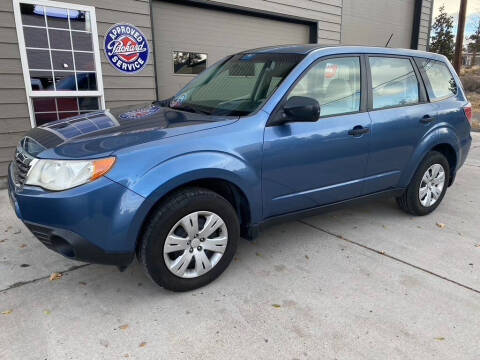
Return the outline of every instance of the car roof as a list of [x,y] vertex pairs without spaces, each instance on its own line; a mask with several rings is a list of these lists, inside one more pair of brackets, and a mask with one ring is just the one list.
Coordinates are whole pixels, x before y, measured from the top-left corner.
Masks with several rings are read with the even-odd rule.
[[350,53],[358,53],[381,54],[399,56],[411,56],[431,58],[443,60],[443,56],[437,54],[424,51],[395,48],[356,46],[328,45],[316,44],[296,44],[292,45],[283,45],[263,47],[259,48],[242,51],[241,53],[277,53],[284,54],[288,53],[299,54],[321,53],[322,55]]

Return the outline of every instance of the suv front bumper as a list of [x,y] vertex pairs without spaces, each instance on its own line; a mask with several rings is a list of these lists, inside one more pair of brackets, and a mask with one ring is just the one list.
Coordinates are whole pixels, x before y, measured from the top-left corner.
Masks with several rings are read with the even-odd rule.
[[30,186],[18,187],[13,183],[12,164],[9,168],[8,181],[8,190],[10,201],[17,215],[37,239],[50,249],[72,259],[92,263],[126,266],[134,259],[136,241],[143,218],[138,213],[144,198],[121,185],[103,177],[91,183],[67,190],[58,192],[53,192]]

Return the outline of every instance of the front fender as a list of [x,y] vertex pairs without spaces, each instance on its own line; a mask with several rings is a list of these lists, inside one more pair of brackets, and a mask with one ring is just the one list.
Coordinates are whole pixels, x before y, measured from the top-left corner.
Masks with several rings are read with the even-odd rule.
[[459,156],[460,146],[458,138],[455,133],[454,129],[449,126],[442,126],[434,129],[425,135],[425,136],[417,146],[407,165],[406,169],[401,177],[399,184],[400,187],[407,187],[421,162],[432,148],[441,144],[450,144],[455,151],[458,160]]
[[[139,210],[137,216],[139,220],[134,223],[141,223],[150,210],[161,198],[174,189],[193,181],[203,179],[219,179],[227,181],[235,185],[245,194],[250,206],[252,222],[258,222],[261,217],[261,186],[260,171],[249,166],[243,159],[228,153],[209,151],[201,151],[188,153],[168,159],[152,168],[129,188],[146,199]],[[141,231],[139,229],[132,229],[132,236]]]

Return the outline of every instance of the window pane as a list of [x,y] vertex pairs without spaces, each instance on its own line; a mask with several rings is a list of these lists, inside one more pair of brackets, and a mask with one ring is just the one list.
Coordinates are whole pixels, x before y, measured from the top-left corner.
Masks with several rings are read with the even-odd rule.
[[[99,109],[99,97],[50,97],[48,98],[32,98],[33,102],[34,112],[37,126],[61,119],[76,116],[82,113],[89,113]],[[63,129],[74,129],[74,127],[66,126],[63,124],[56,124],[51,126],[58,131],[62,130],[62,134],[65,135]],[[76,129],[76,133],[70,135],[75,136],[81,133]],[[81,119],[77,121],[83,121]]]
[[73,70],[73,60],[72,53],[68,51],[52,51],[52,56],[53,68],[59,70]]
[[49,90],[53,89],[53,81],[52,72],[50,71],[30,71],[31,85],[33,91],[40,91]]
[[62,28],[67,29],[69,28],[68,21],[68,14],[66,9],[58,8],[47,8],[45,9],[47,16],[47,21],[48,27],[57,28]]
[[56,112],[53,112],[49,113],[43,113],[39,114],[35,113],[35,118],[36,126],[39,126],[45,124],[49,122],[58,120],[58,117]]
[[388,107],[405,105],[418,103],[419,99],[419,88],[417,79],[411,63],[409,59],[378,57],[370,57],[369,59],[371,70],[373,98],[373,108],[378,109]]
[[344,58],[338,58],[321,61],[313,66],[308,72],[297,84],[289,95],[289,98],[293,96],[304,96],[316,99],[319,102],[321,111],[320,116],[325,116],[355,112],[360,110],[360,90],[361,86],[360,73],[360,62],[358,57],[348,57]]
[[75,52],[75,64],[77,71],[95,71],[94,53],[85,53]]
[[27,49],[26,52],[27,52],[28,64],[30,69],[51,69],[51,66],[49,52],[48,50],[35,50]]
[[97,97],[79,97],[78,99],[80,110],[99,110],[99,102]]
[[47,112],[56,111],[56,109],[55,98],[33,98],[33,103],[34,111],[37,112]]
[[20,8],[23,26],[24,25],[45,26],[44,10],[43,6],[36,5],[30,4],[20,4]]
[[93,51],[92,44],[92,37],[91,33],[86,33],[82,32],[72,31],[72,35],[73,47],[74,50],[91,51]]
[[173,51],[174,74],[198,74],[205,70],[206,66],[207,58],[207,54],[187,52],[183,52]]
[[90,24],[89,13],[87,12],[75,10],[69,10],[70,18],[71,29],[74,30],[91,31],[90,26]]
[[56,85],[55,86],[57,91],[69,91],[67,90],[76,91],[75,74],[74,72],[68,72],[56,71],[54,72],[55,76],[55,81]]
[[49,29],[50,45],[51,49],[71,49],[71,45],[70,32],[65,30],[55,30]]
[[73,111],[78,110],[77,98],[73,97],[69,98],[58,98],[56,99],[57,103],[58,111]]
[[46,29],[27,27],[24,26],[23,29],[26,48],[27,47],[44,48],[48,48],[48,42]]
[[78,90],[89,91],[93,91],[97,90],[96,75],[95,73],[77,73],[77,78]]
[[457,86],[455,81],[449,69],[444,63],[427,59],[423,59],[419,61],[421,65],[424,69],[431,86],[431,92],[429,88],[429,95],[431,100],[436,100],[448,97],[457,94]]
[[63,119],[73,117],[79,115],[79,112],[77,111],[75,112],[61,112],[58,114],[59,118],[59,119]]

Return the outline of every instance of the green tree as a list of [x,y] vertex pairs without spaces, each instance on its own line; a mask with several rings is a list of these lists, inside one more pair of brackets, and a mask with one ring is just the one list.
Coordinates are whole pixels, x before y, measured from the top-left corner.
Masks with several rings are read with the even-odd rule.
[[436,17],[432,27],[434,33],[431,39],[429,50],[433,52],[441,54],[447,57],[451,61],[454,55],[454,50],[455,42],[454,44],[453,22],[453,17],[448,15],[445,11],[444,4],[439,8],[440,14]]
[[476,30],[474,34],[470,35],[467,39],[471,41],[467,46],[469,52],[473,53],[472,54],[472,65],[475,65],[476,58],[477,54],[480,50],[480,19],[477,20]]

